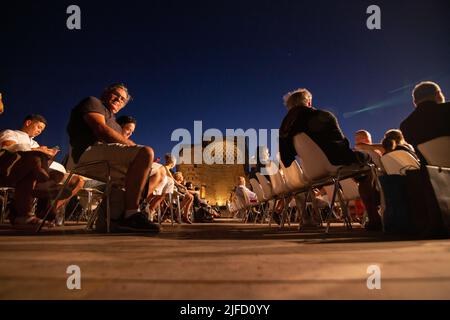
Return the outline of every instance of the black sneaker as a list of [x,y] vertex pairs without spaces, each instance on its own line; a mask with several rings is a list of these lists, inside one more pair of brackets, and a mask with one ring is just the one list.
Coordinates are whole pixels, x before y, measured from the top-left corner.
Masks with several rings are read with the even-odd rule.
[[161,228],[160,228],[159,224],[156,224],[149,221],[146,215],[140,212],[137,212],[129,217],[122,220],[117,229],[118,232],[146,232],[159,233]]

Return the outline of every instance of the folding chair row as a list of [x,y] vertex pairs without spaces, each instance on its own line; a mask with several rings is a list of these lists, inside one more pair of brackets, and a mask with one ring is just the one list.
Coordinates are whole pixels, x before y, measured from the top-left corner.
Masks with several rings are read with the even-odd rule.
[[[277,167],[274,163],[270,163],[268,170],[270,182],[260,173],[256,174],[266,201],[274,199],[284,201],[282,215],[282,219],[288,218],[288,201],[285,200],[290,197],[305,193],[305,196],[301,207],[297,208],[300,216],[305,213],[308,200],[312,195],[313,189],[328,186],[332,186],[332,195],[330,201],[330,215],[333,211],[337,197],[344,204],[344,198],[340,181],[360,176],[375,170],[375,166],[370,164],[364,165],[355,164],[346,166],[336,166],[331,164],[326,156],[319,146],[312,141],[306,134],[302,133],[294,137],[294,146],[301,161],[301,167],[296,160],[290,167],[284,168],[280,160],[280,167]],[[345,207],[344,214],[344,222],[347,228],[351,230],[351,220]],[[330,226],[329,216],[326,219],[327,223],[327,234]],[[299,229],[301,229],[301,223],[299,223]]]

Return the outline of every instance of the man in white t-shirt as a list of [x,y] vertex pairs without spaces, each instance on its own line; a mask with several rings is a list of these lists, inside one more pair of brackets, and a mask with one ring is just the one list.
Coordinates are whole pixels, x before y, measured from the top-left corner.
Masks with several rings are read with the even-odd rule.
[[45,147],[40,147],[38,143],[33,139],[37,136],[41,134],[44,130],[47,124],[46,120],[43,116],[39,115],[30,115],[25,118],[22,126],[20,130],[5,130],[0,133],[0,144],[2,148],[12,151],[28,151],[34,149],[40,150],[52,156],[56,154],[54,151],[50,153],[47,151]]
[[[34,139],[44,131],[47,125],[46,119],[42,115],[33,114],[25,117],[21,129],[17,130],[5,130],[0,133],[0,147],[13,152],[22,151],[40,151],[52,158],[56,155],[59,150],[57,149],[51,149],[45,146],[40,146]],[[63,166],[53,161],[49,171],[50,181],[42,184],[38,183],[35,191],[38,198],[46,198],[49,193],[50,189],[57,187],[56,185],[64,180],[66,174]],[[84,182],[82,178],[75,175],[71,180],[68,186],[68,190],[70,191],[70,195],[66,200],[58,201],[56,208],[59,209],[74,195],[83,187]]]

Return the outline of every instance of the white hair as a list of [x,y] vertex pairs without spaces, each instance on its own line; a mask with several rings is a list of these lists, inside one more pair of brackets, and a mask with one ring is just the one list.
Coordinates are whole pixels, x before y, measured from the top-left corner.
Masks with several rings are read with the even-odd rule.
[[312,98],[312,94],[306,89],[304,88],[300,88],[288,93],[287,93],[283,98],[285,106],[289,109],[299,106],[308,106],[311,102]]
[[437,83],[430,81],[425,81],[416,85],[412,93],[413,99],[415,104],[417,105],[423,102],[432,101],[440,103],[444,102],[444,98],[440,87]]

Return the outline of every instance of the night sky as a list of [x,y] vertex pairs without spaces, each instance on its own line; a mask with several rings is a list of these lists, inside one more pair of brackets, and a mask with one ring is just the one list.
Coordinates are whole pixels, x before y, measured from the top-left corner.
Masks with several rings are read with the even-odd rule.
[[[15,4],[1,2],[0,7],[0,89],[4,96],[5,112],[0,118],[0,129],[20,127],[22,118],[28,113],[40,113],[49,119],[49,127],[37,140],[41,145],[60,146],[67,152],[68,139],[65,129],[71,109],[83,98],[90,95],[99,96],[103,88],[113,82],[124,82],[135,99],[119,113],[135,116],[139,123],[133,138],[135,142],[152,146],[159,157],[171,150],[176,143],[170,141],[171,132],[177,128],[192,129],[194,120],[203,120],[203,128],[277,129],[286,112],[282,99],[286,92],[299,87],[307,87],[313,93],[313,105],[335,113],[345,134],[353,141],[353,132],[363,128],[371,131],[375,142],[379,141],[387,129],[398,128],[401,121],[412,111],[411,92],[413,85],[422,80],[434,80],[440,84],[445,94],[450,97],[450,0],[410,1],[342,1],[263,1],[171,1],[19,1]],[[382,29],[371,31],[366,28],[366,8],[374,3],[381,7]],[[81,30],[68,30],[66,7],[75,3],[81,7]]]

